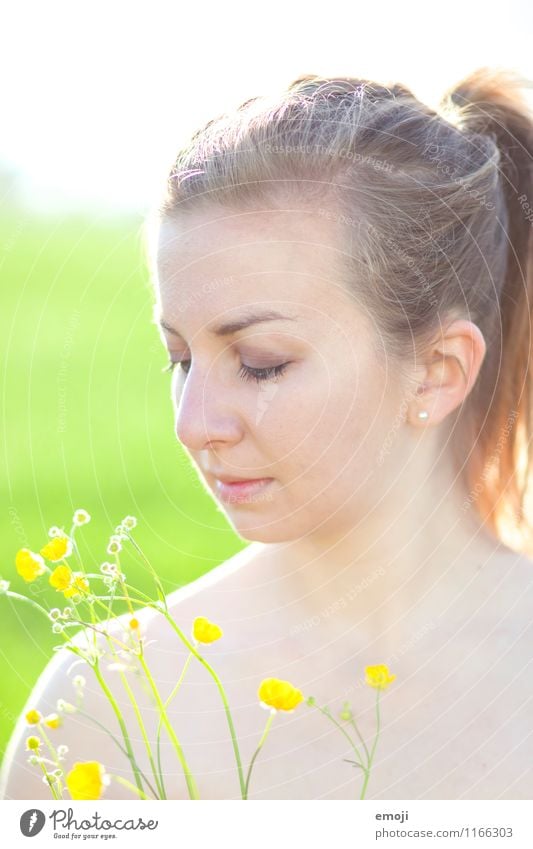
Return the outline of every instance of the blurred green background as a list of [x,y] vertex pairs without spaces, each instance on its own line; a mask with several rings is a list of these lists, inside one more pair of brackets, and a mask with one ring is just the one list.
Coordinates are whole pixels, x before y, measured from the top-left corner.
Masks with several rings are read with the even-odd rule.
[[[126,514],[137,517],[136,538],[156,569],[168,593],[194,579],[248,545],[232,529],[224,515],[202,487],[193,468],[174,436],[169,373],[162,372],[168,358],[152,320],[153,297],[143,246],[141,216],[100,221],[97,215],[39,217],[15,206],[0,213],[2,413],[1,578],[11,581],[11,590],[26,593],[44,588],[44,598],[54,607],[58,599],[45,580],[27,585],[15,572],[14,555],[23,546],[37,552],[47,542],[49,526],[57,525],[69,530],[74,509],[84,508],[91,514],[91,522],[76,532],[86,568],[92,570],[105,560],[108,537]],[[45,619],[29,607],[0,595],[0,759],[21,709],[58,640]],[[140,560],[125,552],[121,562],[130,582],[152,594],[153,586]]]

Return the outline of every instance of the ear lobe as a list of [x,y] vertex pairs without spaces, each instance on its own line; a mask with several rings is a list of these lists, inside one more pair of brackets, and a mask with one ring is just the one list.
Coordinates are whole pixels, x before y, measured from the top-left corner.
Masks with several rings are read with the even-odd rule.
[[427,365],[423,380],[424,390],[422,394],[417,391],[418,401],[413,419],[419,424],[418,412],[421,408],[427,410],[429,415],[426,421],[431,424],[438,424],[450,413],[462,404],[470,392],[476,381],[486,352],[486,345],[483,335],[477,325],[465,320],[455,320],[447,329],[444,335],[436,341],[432,353],[433,360]]

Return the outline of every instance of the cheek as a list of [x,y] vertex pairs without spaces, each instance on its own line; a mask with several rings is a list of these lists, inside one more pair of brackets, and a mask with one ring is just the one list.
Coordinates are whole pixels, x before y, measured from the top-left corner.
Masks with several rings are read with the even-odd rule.
[[314,477],[323,483],[326,478],[331,481],[338,475],[338,485],[342,486],[342,469],[357,468],[358,475],[364,475],[371,470],[386,434],[388,418],[386,392],[381,376],[377,377],[371,367],[365,370],[345,367],[334,371],[330,370],[312,383],[308,383],[300,395],[292,397],[285,416],[286,426],[283,441],[288,462],[306,476],[307,481]]

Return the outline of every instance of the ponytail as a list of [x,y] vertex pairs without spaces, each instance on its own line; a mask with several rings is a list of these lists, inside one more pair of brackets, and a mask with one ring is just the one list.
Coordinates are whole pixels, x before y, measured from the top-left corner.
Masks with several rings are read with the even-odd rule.
[[482,68],[466,78],[445,95],[444,106],[455,111],[456,126],[464,132],[491,136],[500,152],[499,179],[503,197],[501,225],[505,226],[507,261],[494,328],[494,338],[487,338],[487,354],[472,394],[472,404],[467,412],[468,442],[473,449],[466,465],[467,483],[471,500],[475,500],[485,522],[500,537],[508,530],[508,542],[533,555],[533,530],[528,520],[526,500],[532,471],[532,416],[533,394],[531,363],[532,351],[533,274],[533,114],[521,93],[521,88],[533,88],[533,83],[511,72]]

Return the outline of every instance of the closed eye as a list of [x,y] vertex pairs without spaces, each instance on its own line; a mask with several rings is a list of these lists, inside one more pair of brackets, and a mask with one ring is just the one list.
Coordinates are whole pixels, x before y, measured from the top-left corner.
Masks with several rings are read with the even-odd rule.
[[[260,382],[274,379],[282,375],[287,367],[291,363],[287,362],[276,366],[272,366],[261,368],[253,368],[242,364],[238,374],[243,380],[248,381],[252,380],[258,383]],[[163,372],[173,372],[176,366],[180,365],[185,375],[188,374],[191,360],[182,360],[180,361],[170,361],[168,365],[163,369]]]

